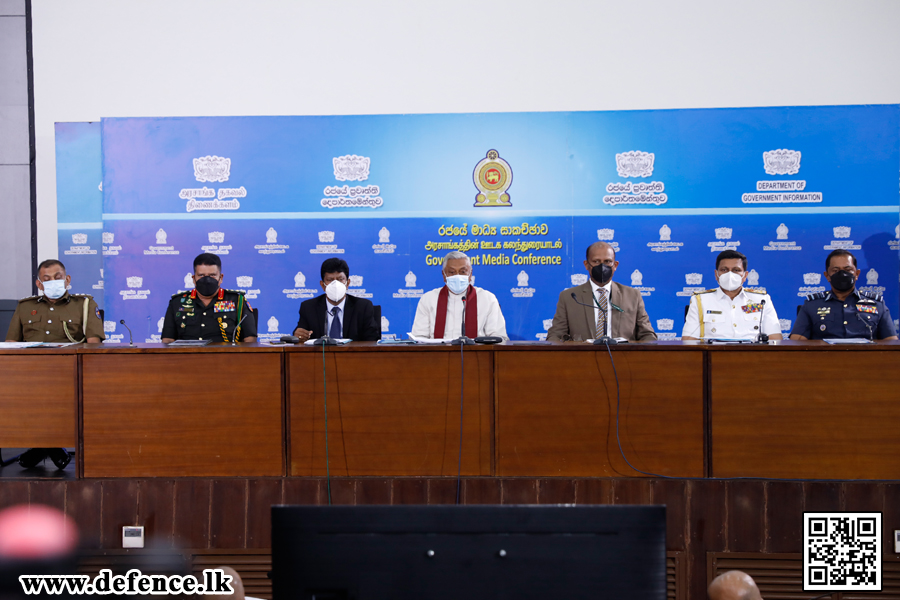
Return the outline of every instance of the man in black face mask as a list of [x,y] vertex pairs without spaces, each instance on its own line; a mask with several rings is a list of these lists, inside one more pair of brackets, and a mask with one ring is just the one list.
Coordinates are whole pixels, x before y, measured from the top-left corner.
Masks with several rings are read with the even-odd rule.
[[826,259],[825,277],[831,284],[832,290],[809,295],[800,310],[790,336],[790,340],[818,340],[832,338],[857,338],[894,340],[898,339],[892,318],[880,294],[855,289],[855,283],[860,274],[855,256],[850,251],[838,249],[831,252]]
[[567,289],[560,294],[555,315],[547,337],[548,341],[556,341],[596,339],[604,335],[635,341],[657,340],[649,319],[640,292],[633,288],[611,281],[618,265],[613,247],[605,242],[595,242],[588,247],[584,266],[590,275],[589,281],[582,285]]
[[216,254],[204,253],[194,258],[194,290],[174,294],[167,309],[161,337],[164,344],[177,340],[209,340],[213,342],[229,342],[233,341],[255,342],[257,333],[256,323],[251,308],[244,297],[244,292],[220,288],[223,277],[220,258]]

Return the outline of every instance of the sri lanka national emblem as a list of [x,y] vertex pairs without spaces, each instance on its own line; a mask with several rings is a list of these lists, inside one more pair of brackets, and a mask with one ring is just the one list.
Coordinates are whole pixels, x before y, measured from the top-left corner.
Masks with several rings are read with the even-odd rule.
[[512,171],[510,166],[504,159],[500,158],[498,152],[492,149],[487,152],[486,157],[475,166],[474,173],[474,183],[479,192],[476,196],[475,207],[494,207],[511,206],[510,197],[506,192],[512,182]]

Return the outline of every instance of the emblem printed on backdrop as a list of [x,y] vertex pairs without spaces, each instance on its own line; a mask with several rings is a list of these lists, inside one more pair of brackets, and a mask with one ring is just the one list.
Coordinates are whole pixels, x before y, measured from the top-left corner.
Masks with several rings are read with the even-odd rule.
[[[139,339],[159,340],[159,323],[171,294],[190,287],[191,260],[202,251],[222,257],[225,288],[241,289],[260,314],[260,340],[273,339],[293,331],[301,301],[318,295],[320,262],[333,255],[349,261],[351,273],[349,292],[381,304],[383,337],[407,337],[420,295],[443,284],[439,267],[446,252],[460,249],[472,258],[476,283],[498,295],[511,339],[545,338],[561,290],[588,280],[582,264],[585,248],[595,240],[612,244],[620,264],[614,279],[639,290],[660,339],[679,338],[690,294],[714,286],[714,258],[727,247],[749,256],[749,284],[770,293],[785,332],[792,326],[797,307],[807,294],[828,289],[823,260],[832,249],[849,248],[859,259],[860,288],[881,293],[896,316],[898,311],[900,118],[898,105],[564,113],[206,118],[111,118],[97,124],[57,124],[57,156],[75,155],[75,137],[61,134],[62,126],[91,126],[96,150],[81,160],[96,180],[102,168],[102,184],[76,181],[74,169],[60,170],[60,258],[68,262],[78,291],[103,292],[110,341],[122,340],[118,320],[125,318]],[[81,185],[82,209],[94,213],[79,215],[61,191]]]

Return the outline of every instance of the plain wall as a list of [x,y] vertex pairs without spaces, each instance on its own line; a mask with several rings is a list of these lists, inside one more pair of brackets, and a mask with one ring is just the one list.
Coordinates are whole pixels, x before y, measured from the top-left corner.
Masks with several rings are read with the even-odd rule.
[[[621,2],[606,0],[540,2],[519,0],[434,2],[202,0],[36,0],[33,7],[38,216],[38,260],[57,255],[53,122],[88,121],[117,116],[294,115],[599,110],[900,103],[900,3],[895,0],[757,0],[748,4],[703,0]],[[0,251],[19,251],[0,239]]]

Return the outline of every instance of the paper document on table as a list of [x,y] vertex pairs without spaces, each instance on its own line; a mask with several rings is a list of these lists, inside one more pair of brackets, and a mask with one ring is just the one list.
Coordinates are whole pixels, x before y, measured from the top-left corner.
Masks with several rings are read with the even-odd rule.
[[0,342],[0,349],[20,349],[25,348],[38,347],[42,345],[40,342]]
[[833,338],[824,339],[825,342],[829,344],[869,344],[873,342],[864,338],[847,338],[843,339]]
[[416,336],[410,332],[408,335],[409,339],[411,339],[419,343],[424,344],[449,344],[457,338],[428,338]]

